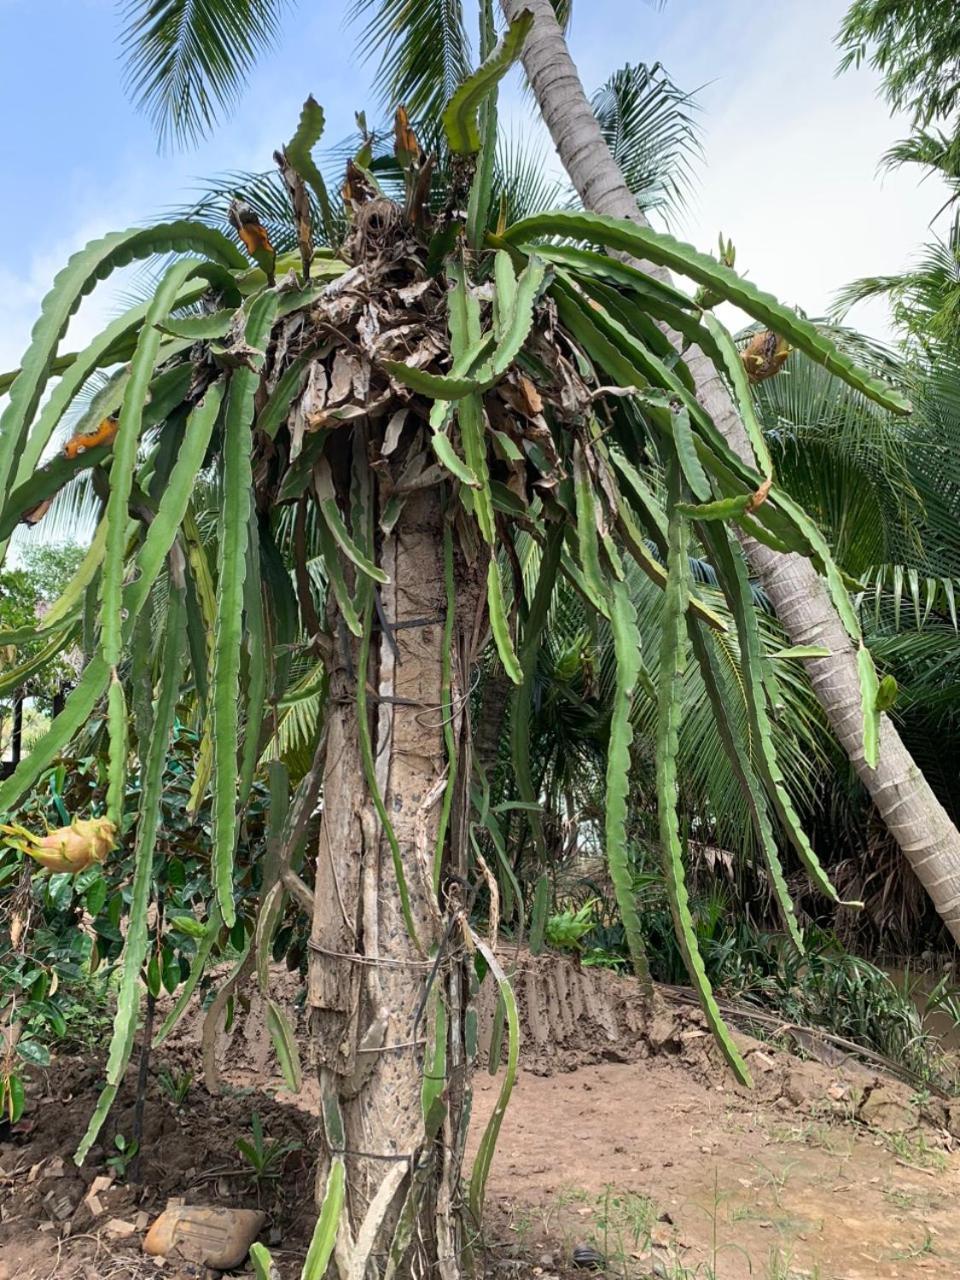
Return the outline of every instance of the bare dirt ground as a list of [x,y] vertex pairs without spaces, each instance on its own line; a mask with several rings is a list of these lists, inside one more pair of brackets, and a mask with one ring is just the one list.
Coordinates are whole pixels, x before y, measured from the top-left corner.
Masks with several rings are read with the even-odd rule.
[[[590,1242],[605,1256],[607,1277],[720,1280],[886,1280],[960,1275],[960,1159],[953,1136],[960,1110],[848,1061],[801,1061],[740,1036],[756,1084],[752,1092],[734,1085],[696,1011],[668,1002],[643,1014],[633,984],[608,974],[581,973],[567,961],[526,958],[516,967],[525,1045],[520,1076],[503,1128],[488,1187],[484,1261],[489,1274],[546,1279],[572,1276],[572,1247]],[[229,1036],[220,1036],[223,1092],[214,1098],[202,1087],[197,1020],[156,1055],[150,1077],[142,1171],[136,1185],[121,1179],[89,1195],[114,1148],[114,1133],[130,1134],[133,1070],[100,1144],[81,1171],[69,1160],[99,1092],[99,1063],[64,1062],[33,1080],[24,1124],[0,1132],[0,1280],[107,1280],[153,1275],[180,1280],[203,1275],[193,1264],[171,1261],[160,1267],[139,1252],[146,1225],[172,1196],[199,1203],[262,1207],[268,1216],[264,1234],[286,1278],[296,1276],[313,1225],[311,1153],[317,1144],[316,1091],[307,1083],[296,1099],[283,1092],[255,1000]],[[267,1142],[290,1147],[259,1181],[236,1148],[237,1139],[250,1140],[252,1113],[260,1115]],[[475,1078],[474,1148],[501,1083],[481,1066]],[[161,1087],[158,1074],[191,1071],[197,1076],[179,1108]],[[296,990],[284,970],[274,996]]]
[[[683,1275],[680,1264],[694,1274],[732,1280],[815,1277],[819,1280],[886,1280],[891,1277],[960,1276],[960,1157],[930,1147],[928,1136],[888,1136],[805,1109],[745,1100],[730,1089],[698,1083],[683,1065],[655,1059],[644,1062],[583,1067],[570,1075],[523,1076],[505,1119],[490,1181],[497,1237],[514,1243],[546,1273],[560,1271],[576,1242],[592,1242],[609,1259],[609,1275]],[[484,1116],[492,1105],[496,1081],[477,1080],[477,1114]]]

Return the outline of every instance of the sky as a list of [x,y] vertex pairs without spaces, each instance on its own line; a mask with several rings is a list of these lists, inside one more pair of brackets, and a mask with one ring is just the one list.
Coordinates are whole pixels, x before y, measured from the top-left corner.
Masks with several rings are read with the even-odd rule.
[[[758,6],[754,0],[673,0],[661,7],[648,0],[576,0],[569,42],[589,92],[626,61],[661,62],[679,87],[698,90],[704,150],[695,196],[676,230],[701,249],[712,250],[721,229],[737,246],[737,266],[759,285],[813,315],[823,313],[839,286],[860,275],[894,272],[904,267],[928,234],[928,223],[942,202],[938,188],[909,171],[878,174],[880,155],[908,129],[904,120],[891,120],[868,69],[834,77],[837,55],[832,40],[846,6],[841,0],[805,0]],[[326,143],[334,144],[350,134],[356,109],[377,115],[371,83],[374,68],[354,56],[356,30],[346,26],[346,0],[303,0],[291,5],[280,44],[261,60],[244,95],[210,139],[193,151],[159,154],[150,121],[134,109],[124,91],[117,0],[0,0],[0,101],[8,189],[0,202],[0,369],[17,365],[46,289],[71,252],[107,231],[154,220],[165,208],[189,202],[200,175],[270,167],[273,148],[292,134],[303,99],[312,92],[326,109]],[[85,302],[67,337],[69,346],[90,338],[118,306],[109,284]],[[540,128],[515,76],[505,87],[500,109],[507,126],[531,138]],[[883,304],[871,304],[854,313],[854,321],[876,337],[890,336]]]

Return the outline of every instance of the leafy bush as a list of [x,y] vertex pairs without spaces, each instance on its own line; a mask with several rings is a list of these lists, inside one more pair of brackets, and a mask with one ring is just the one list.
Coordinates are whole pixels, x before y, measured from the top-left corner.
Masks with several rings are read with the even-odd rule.
[[[731,892],[714,882],[689,898],[694,929],[709,979],[718,996],[777,1013],[786,1023],[819,1028],[886,1056],[924,1081],[936,1080],[941,1086],[953,1088],[955,1075],[934,1036],[924,1026],[924,1014],[938,1009],[960,1025],[960,989],[943,979],[921,1001],[914,981],[894,982],[881,968],[845,950],[834,935],[809,925],[805,930],[805,955],[800,955],[787,935],[762,929],[744,918]],[[676,938],[664,881],[647,854],[636,854],[634,884],[647,958],[653,980],[670,985],[687,985],[686,969]],[[582,964],[627,969],[629,960],[622,926],[618,921],[614,904],[604,899],[595,881],[584,882],[591,896],[578,910],[572,905],[549,922],[557,922],[555,936],[546,933],[551,946],[572,946],[566,939],[573,933]]]
[[[33,863],[12,847],[0,847],[0,886],[4,899],[0,920],[0,1034],[9,1027],[7,1052],[0,1062],[0,1101],[10,1116],[23,1110],[22,1068],[48,1065],[52,1049],[88,1049],[101,1042],[111,1018],[112,975],[122,947],[121,919],[131,896],[130,856],[140,779],[133,773],[127,786],[122,844],[100,865],[94,865],[75,876],[37,871]],[[149,992],[156,997],[163,991],[173,995],[188,978],[207,928],[205,904],[211,899],[209,803],[192,813],[189,804],[198,748],[197,735],[179,726],[165,768],[159,839],[152,894],[158,912],[142,977]],[[23,825],[36,831],[102,811],[105,784],[103,759],[97,753],[63,762],[47,772],[15,817]],[[265,787],[253,785],[234,877],[238,919],[232,930],[221,929],[213,954],[240,951],[253,927],[253,912],[260,881],[265,838]],[[298,957],[296,932],[291,924],[278,931],[277,947]],[[93,723],[88,729],[94,741],[99,727]]]

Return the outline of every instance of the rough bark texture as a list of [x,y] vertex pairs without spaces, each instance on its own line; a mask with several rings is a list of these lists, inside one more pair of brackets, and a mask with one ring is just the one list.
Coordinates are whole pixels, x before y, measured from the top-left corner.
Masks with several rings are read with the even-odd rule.
[[[382,1274],[396,1218],[415,1171],[423,1192],[406,1275],[435,1269],[449,1279],[458,1275],[461,1244],[453,1210],[463,1083],[452,1072],[462,1051],[462,1026],[457,1014],[465,1000],[462,947],[454,943],[433,975],[431,952],[443,936],[458,890],[446,879],[438,903],[431,878],[446,767],[441,686],[445,612],[442,511],[437,488],[410,496],[392,535],[383,541],[378,560],[392,581],[382,588],[383,615],[392,626],[396,650],[378,627],[374,633],[367,684],[377,780],[399,847],[421,952],[407,934],[390,846],[379,823],[364,777],[357,730],[356,645],[339,645],[331,680],[328,748],[313,925],[309,993],[322,1091],[338,1097],[345,1131],[349,1223],[341,1230],[335,1259],[342,1280],[364,1280],[365,1274]],[[443,991],[449,1019],[447,1121],[436,1143],[425,1148],[421,1094],[426,1046],[433,1036],[433,994]],[[454,646],[452,688],[455,733],[462,746],[463,646]],[[468,613],[473,602],[468,588],[464,595]],[[431,999],[422,1004],[432,975]],[[470,767],[462,752],[459,768]]]
[[[882,717],[878,768],[868,768],[863,757],[859,680],[855,651],[833,607],[825,585],[810,562],[797,554],[781,555],[747,537],[740,539],[753,571],[760,580],[793,644],[822,644],[831,650],[830,658],[806,660],[810,678],[832,728],[850,758],[892,835],[897,841],[954,939],[960,941],[960,836],[886,715]],[[594,212],[647,224],[607,147],[549,0],[500,0],[508,21],[525,8],[533,11],[536,20],[523,49],[522,61],[542,114],[566,170],[585,207]],[[700,351],[692,351],[686,358],[701,400],[732,448],[753,465],[754,459],[739,415],[723,380]],[[664,269],[642,262],[635,264],[664,280],[670,277]]]

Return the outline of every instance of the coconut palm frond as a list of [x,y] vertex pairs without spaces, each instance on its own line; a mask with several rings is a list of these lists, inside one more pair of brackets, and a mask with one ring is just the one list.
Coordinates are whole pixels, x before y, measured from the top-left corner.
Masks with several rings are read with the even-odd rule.
[[382,103],[390,108],[403,102],[411,117],[438,119],[452,94],[471,69],[471,50],[460,0],[355,0],[351,13],[352,20],[362,23],[357,49],[363,58],[379,58],[376,80]]
[[136,105],[146,112],[154,125],[161,145],[172,143],[193,144],[206,136],[217,122],[219,112],[237,101],[257,56],[276,42],[283,12],[289,7],[289,0],[127,0],[123,8],[122,50],[126,63],[126,86]]
[[702,156],[695,92],[689,93],[678,88],[658,62],[650,66],[641,63],[625,66],[616,72],[593,94],[592,103],[606,141],[629,187],[645,211],[656,209],[668,217],[684,206],[691,192],[696,165]]

